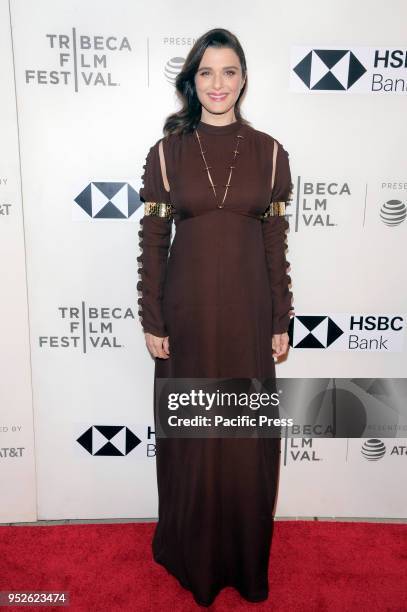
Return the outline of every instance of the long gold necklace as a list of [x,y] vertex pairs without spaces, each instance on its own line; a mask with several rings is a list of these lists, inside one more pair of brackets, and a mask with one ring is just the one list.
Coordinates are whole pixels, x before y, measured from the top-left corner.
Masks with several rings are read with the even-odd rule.
[[[229,166],[230,170],[229,175],[227,182],[224,186],[226,187],[224,195],[221,203],[216,205],[219,208],[223,208],[228,189],[231,185],[231,179],[233,170],[235,167],[233,164],[240,153],[238,149],[240,140],[245,137],[239,134],[238,133],[237,137],[236,146],[234,150],[233,149],[234,156],[232,161],[232,165]],[[207,173],[209,181],[213,191],[216,200],[217,197],[216,190],[216,186],[213,181],[210,171],[211,166],[209,166],[205,157],[203,147],[202,149],[201,140],[198,132],[195,128],[195,133],[199,144],[201,155],[203,159]]]

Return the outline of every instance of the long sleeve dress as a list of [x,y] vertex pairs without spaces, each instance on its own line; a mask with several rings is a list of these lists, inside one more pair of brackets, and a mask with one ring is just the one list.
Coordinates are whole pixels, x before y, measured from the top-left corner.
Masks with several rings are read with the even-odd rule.
[[[171,204],[172,215],[168,218],[146,213],[141,220],[139,270],[139,312],[144,331],[160,337],[169,336],[169,359],[155,358],[155,378],[209,378],[232,377],[275,378],[275,366],[272,351],[272,335],[288,331],[292,306],[292,297],[285,253],[288,222],[285,216],[263,216],[272,202],[290,200],[292,185],[288,154],[279,142],[276,164],[274,188],[271,192],[274,138],[239,120],[225,126],[216,126],[199,121],[197,127],[206,160],[216,187],[216,197],[210,184],[198,141],[194,133],[163,137],[163,148],[170,191],[166,191],[161,173],[158,140],[149,150],[144,167],[140,201]],[[279,471],[280,438],[184,438],[156,437],[156,462],[159,503],[157,524],[152,545],[154,559],[176,577],[181,585],[191,591],[196,603],[208,607],[223,587],[232,586],[248,601],[261,601],[268,598],[268,572]],[[223,205],[222,200],[232,165],[232,175]],[[171,242],[174,221],[175,234]]]

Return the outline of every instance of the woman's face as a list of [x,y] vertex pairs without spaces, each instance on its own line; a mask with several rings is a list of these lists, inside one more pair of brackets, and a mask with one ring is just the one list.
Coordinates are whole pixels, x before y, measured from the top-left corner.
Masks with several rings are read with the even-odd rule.
[[208,47],[203,54],[199,67],[195,75],[195,85],[198,98],[201,103],[203,108],[209,113],[216,114],[223,114],[233,109],[244,83],[240,61],[235,51],[229,48],[222,48]]

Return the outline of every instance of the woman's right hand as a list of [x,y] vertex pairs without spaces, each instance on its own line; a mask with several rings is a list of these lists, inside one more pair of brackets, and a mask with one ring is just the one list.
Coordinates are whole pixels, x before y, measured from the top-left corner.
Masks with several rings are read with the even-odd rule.
[[153,357],[157,357],[165,359],[169,359],[169,336],[163,337],[159,337],[152,334],[146,331],[145,335],[145,339],[147,347]]

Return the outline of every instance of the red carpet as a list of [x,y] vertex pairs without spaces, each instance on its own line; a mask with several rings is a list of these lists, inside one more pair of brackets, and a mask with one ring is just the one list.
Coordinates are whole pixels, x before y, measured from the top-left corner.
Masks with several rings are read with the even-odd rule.
[[[197,606],[189,592],[184,590],[166,570],[152,560],[151,541],[155,523],[57,525],[53,526],[0,526],[0,590],[57,590],[70,592],[71,603],[69,607],[46,607],[45,610],[100,611],[131,611],[190,612],[194,610],[268,610],[289,612],[338,611],[400,612],[407,611],[407,525],[397,524],[308,521],[276,521],[270,563],[270,596],[266,603],[246,603],[232,587],[225,588],[210,609]],[[19,610],[38,611],[40,607],[24,606]]]

